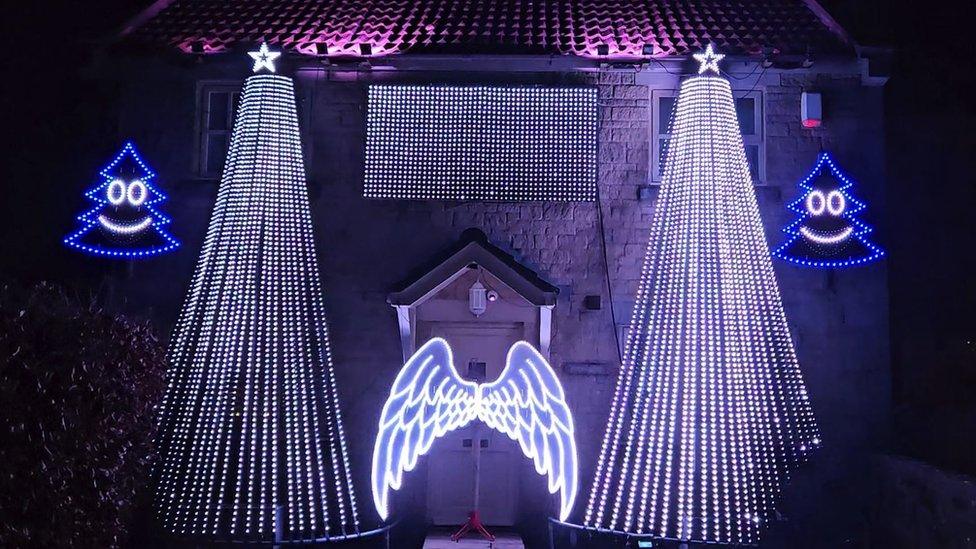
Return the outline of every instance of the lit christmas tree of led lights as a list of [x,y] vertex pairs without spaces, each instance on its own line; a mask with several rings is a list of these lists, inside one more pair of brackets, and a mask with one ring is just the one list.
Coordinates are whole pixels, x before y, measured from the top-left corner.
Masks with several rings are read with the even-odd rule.
[[729,81],[717,75],[720,57],[709,48],[695,58],[702,64],[699,74],[682,82],[657,210],[654,216],[626,350],[584,518],[584,526],[665,538],[735,543],[755,543],[793,467],[821,442],[789,333],[741,139]]
[[[176,536],[239,540],[307,540],[358,534],[359,527],[325,319],[292,79],[272,74],[255,74],[246,80],[217,199],[193,279],[170,345],[168,384],[161,411],[155,507],[162,526]],[[273,73],[275,54],[265,47],[253,53],[255,73],[265,67]]]

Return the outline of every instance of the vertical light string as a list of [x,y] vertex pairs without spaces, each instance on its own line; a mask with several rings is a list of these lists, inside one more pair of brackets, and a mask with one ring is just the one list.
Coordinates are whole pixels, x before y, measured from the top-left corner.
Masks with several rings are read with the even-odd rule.
[[783,482],[820,440],[789,332],[739,131],[731,88],[724,78],[706,75],[689,78],[682,83],[632,320],[584,520],[586,526],[670,538],[731,543],[756,543],[763,524],[773,511]]
[[277,509],[282,507],[285,540],[305,541],[358,533],[358,522],[338,404],[338,395],[328,340],[292,80],[262,73],[246,80],[215,207],[199,259],[170,347],[168,384],[160,414],[159,461],[156,471],[156,511],[164,528],[181,537],[255,541],[273,540]]

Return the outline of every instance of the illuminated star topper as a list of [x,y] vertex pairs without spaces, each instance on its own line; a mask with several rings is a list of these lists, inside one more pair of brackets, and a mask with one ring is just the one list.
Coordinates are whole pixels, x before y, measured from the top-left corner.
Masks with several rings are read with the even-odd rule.
[[698,74],[703,74],[711,70],[717,74],[721,73],[717,63],[722,60],[725,56],[724,54],[718,54],[714,52],[712,44],[708,44],[704,53],[693,54],[693,58],[700,63]]
[[274,52],[270,51],[266,43],[262,43],[258,51],[248,52],[248,55],[254,59],[253,72],[258,73],[262,68],[266,68],[272,73],[276,72],[274,61],[281,56],[281,52]]
[[576,497],[578,465],[573,421],[562,387],[550,365],[531,345],[523,341],[515,343],[509,350],[505,367],[497,381],[479,384],[462,379],[455,368],[450,347],[444,339],[434,338],[423,345],[404,365],[394,383],[388,399],[383,408],[373,454],[372,473],[372,489],[375,508],[384,520],[388,516],[389,491],[401,489],[404,473],[414,469],[420,457],[428,452],[436,439],[477,419],[518,441],[524,455],[533,461],[538,474],[547,476],[549,493],[560,492],[559,519],[566,520]]

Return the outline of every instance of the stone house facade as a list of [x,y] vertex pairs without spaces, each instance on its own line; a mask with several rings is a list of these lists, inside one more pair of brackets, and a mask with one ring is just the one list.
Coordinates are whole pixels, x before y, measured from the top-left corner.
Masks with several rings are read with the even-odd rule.
[[[659,184],[657,171],[668,102],[691,67],[687,54],[708,41],[730,54],[723,64],[749,125],[757,194],[770,246],[783,241],[782,227],[794,217],[785,207],[821,150],[828,150],[856,180],[882,246],[884,203],[882,77],[872,75],[873,65],[814,3],[795,0],[821,38],[765,52],[713,37],[722,31],[714,28],[650,60],[623,46],[603,56],[600,49],[543,55],[532,48],[498,53],[472,45],[458,52],[427,54],[420,47],[391,55],[374,45],[372,57],[316,55],[305,45],[287,44],[280,72],[295,78],[314,221],[328,315],[357,487],[364,492],[369,485],[369,457],[382,403],[408,351],[430,335],[493,331],[503,339],[517,336],[545,349],[564,386],[577,423],[581,474],[577,515],[592,478],[630,317]],[[363,197],[368,86],[406,83],[500,86],[581,86],[597,88],[597,200],[548,202],[369,199]],[[141,15],[106,53],[113,75],[125,74],[119,117],[120,138],[133,139],[160,174],[159,182],[169,192],[173,233],[185,243],[180,252],[138,264],[118,288],[132,310],[149,311],[165,331],[173,324],[197,256],[219,183],[219,140],[230,128],[234,97],[250,68],[241,48],[253,48],[259,29],[214,28],[214,36],[235,35],[219,47],[164,35],[181,6],[162,4]],[[825,455],[808,468],[806,485],[823,486],[842,475],[842,465],[876,447],[884,438],[890,390],[887,282],[884,261],[836,271],[774,263],[795,345],[824,437]],[[501,468],[529,489],[497,497],[517,502],[518,513],[498,520],[521,523],[551,512],[530,480],[534,474],[526,462]],[[428,476],[438,473],[426,461],[408,482],[404,497],[437,523]],[[467,312],[467,293],[475,270],[502,295],[477,317]],[[801,92],[821,93],[824,113],[821,127],[804,128],[800,116]],[[480,267],[453,278],[445,266],[458,253]],[[211,110],[230,109],[215,127]],[[281,46],[274,36],[264,36],[272,46]]]

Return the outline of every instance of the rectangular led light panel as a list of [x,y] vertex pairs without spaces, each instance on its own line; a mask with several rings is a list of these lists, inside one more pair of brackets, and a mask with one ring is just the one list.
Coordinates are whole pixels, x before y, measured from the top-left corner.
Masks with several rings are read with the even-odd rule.
[[507,87],[408,85],[371,85],[368,92],[364,194],[365,198],[525,201],[588,201],[596,198],[597,88],[573,87]]

